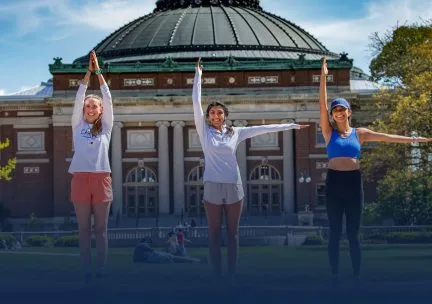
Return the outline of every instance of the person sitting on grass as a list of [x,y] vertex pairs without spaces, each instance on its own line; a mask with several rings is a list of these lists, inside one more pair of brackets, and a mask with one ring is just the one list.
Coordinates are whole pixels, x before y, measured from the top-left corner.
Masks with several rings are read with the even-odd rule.
[[137,262],[158,263],[190,263],[199,264],[206,263],[206,259],[201,259],[185,256],[180,256],[176,255],[166,252],[156,250],[151,247],[151,243],[147,239],[143,239],[136,246],[134,251],[133,260],[136,264]]

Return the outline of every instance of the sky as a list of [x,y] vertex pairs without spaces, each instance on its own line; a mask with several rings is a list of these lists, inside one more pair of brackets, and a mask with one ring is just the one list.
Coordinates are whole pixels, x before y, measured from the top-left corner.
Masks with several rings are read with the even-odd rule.
[[[53,62],[53,57],[61,57],[63,63],[72,63],[73,60],[86,54],[102,40],[124,24],[149,13],[155,8],[155,0],[0,0],[0,95],[5,95],[36,86],[52,77],[47,66]],[[331,51],[338,53],[347,52],[349,58],[354,59],[354,65],[369,73],[369,65],[371,58],[371,51],[368,45],[370,35],[376,32],[383,34],[398,25],[413,23],[432,19],[432,0],[351,0],[347,1],[333,0],[261,0],[261,5],[264,10],[275,14],[296,24],[314,36]]]

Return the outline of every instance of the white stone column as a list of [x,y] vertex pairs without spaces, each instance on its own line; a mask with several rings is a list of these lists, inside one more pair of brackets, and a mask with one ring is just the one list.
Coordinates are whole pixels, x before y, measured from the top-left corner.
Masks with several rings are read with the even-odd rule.
[[[294,214],[295,196],[295,185],[294,158],[293,135],[294,130],[283,131],[283,195],[283,204],[285,212],[289,215]],[[286,119],[281,121],[281,123],[294,123],[294,120]]]
[[[246,141],[243,141],[238,145],[236,154],[240,172],[242,180],[245,197],[243,209],[243,213],[247,211],[248,190],[247,183],[248,179],[247,174],[247,156]],[[247,126],[248,122],[245,120],[235,120],[233,124],[236,127],[243,127]]]
[[185,125],[185,121],[173,121],[170,125],[174,127],[173,152],[174,150],[173,161],[173,173],[174,177],[173,181],[174,195],[173,199],[174,203],[174,213],[180,215],[185,206],[184,195],[185,197],[184,188],[184,145],[183,128]]
[[159,128],[158,137],[158,172],[159,194],[159,214],[169,214],[170,210],[170,199],[169,166],[169,156],[168,133],[168,128],[171,124],[167,121],[158,121],[155,125]]
[[112,181],[113,187],[113,211],[112,213],[115,220],[122,215],[123,205],[123,176],[122,153],[122,139],[121,132],[123,125],[121,122],[114,122],[112,131],[111,158]]

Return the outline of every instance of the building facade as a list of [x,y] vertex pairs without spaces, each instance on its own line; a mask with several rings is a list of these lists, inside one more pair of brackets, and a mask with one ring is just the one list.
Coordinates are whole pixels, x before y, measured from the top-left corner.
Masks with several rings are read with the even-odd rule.
[[[290,22],[262,10],[258,1],[244,1],[240,4],[223,1],[210,1],[210,5],[194,1],[158,1],[154,12],[131,22],[113,33],[95,47],[102,68],[113,97],[115,122],[112,134],[110,154],[114,192],[111,216],[136,217],[175,214],[198,216],[203,213],[203,155],[194,124],[191,94],[196,59],[201,56],[203,63],[203,108],[212,100],[220,100],[230,108],[229,125],[242,126],[291,122],[312,125],[308,129],[271,133],[246,140],[238,148],[237,155],[245,192],[245,212],[251,215],[271,215],[294,214],[308,206],[317,213],[325,209],[325,186],[327,159],[324,141],[319,129],[319,88],[321,57],[327,56],[329,72],[327,79],[329,100],[341,95],[350,100],[356,113],[354,118],[359,122],[367,122],[373,118],[366,110],[373,89],[363,90],[367,81],[353,73],[353,61],[344,54],[335,54],[329,51],[310,34]],[[73,215],[73,209],[69,197],[71,175],[67,173],[73,153],[72,132],[70,122],[76,90],[87,69],[88,56],[84,56],[67,65],[58,57],[49,66],[53,79],[32,91],[0,98],[0,140],[11,139],[11,147],[0,151],[0,161],[2,165],[11,157],[17,157],[17,165],[12,181],[0,180],[0,199],[15,217],[26,217],[33,212],[39,217],[61,217]],[[87,93],[99,93],[96,75],[92,76]],[[366,200],[374,198],[374,186],[366,187]]]

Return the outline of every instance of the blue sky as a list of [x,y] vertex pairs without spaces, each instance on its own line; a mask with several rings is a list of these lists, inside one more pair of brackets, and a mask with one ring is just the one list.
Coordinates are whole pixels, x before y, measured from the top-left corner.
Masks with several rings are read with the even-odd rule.
[[[51,77],[47,65],[53,62],[53,57],[62,57],[64,63],[70,63],[75,59],[87,53],[100,41],[122,25],[134,19],[151,12],[155,6],[155,0],[1,0],[0,4],[0,76],[0,95],[9,94],[19,90],[35,86]],[[348,1],[332,0],[261,0],[261,6],[265,9],[295,23],[316,37],[330,50],[338,53],[345,52],[349,53],[349,57],[354,59],[354,64],[367,72],[371,57],[368,47],[369,35],[375,32],[383,33],[398,24],[409,23],[430,19],[432,15],[432,0],[352,0]]]

